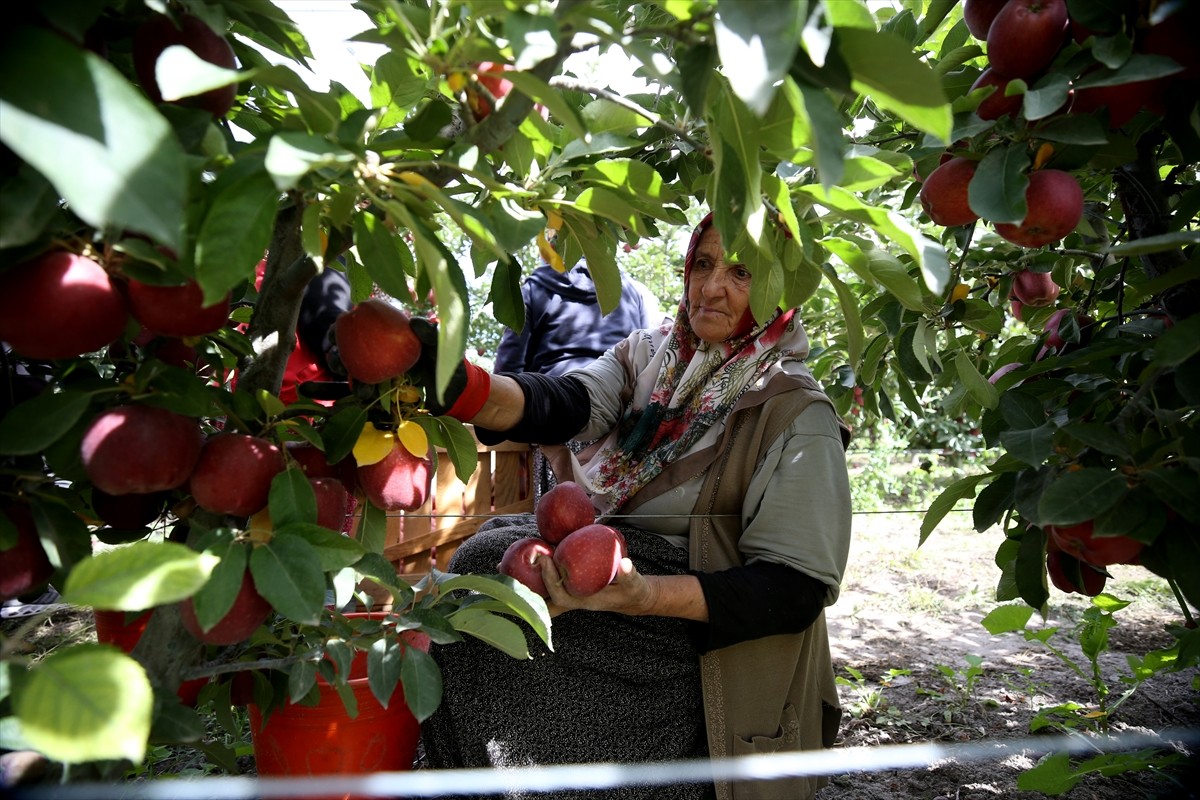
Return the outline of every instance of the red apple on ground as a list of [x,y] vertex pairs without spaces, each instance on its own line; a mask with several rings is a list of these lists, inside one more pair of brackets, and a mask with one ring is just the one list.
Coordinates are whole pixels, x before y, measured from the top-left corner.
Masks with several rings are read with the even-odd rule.
[[1089,564],[1100,566],[1106,566],[1122,563],[1136,563],[1144,544],[1134,539],[1122,535],[1108,536],[1094,536],[1094,522],[1089,520],[1075,525],[1061,526],[1045,525],[1046,533],[1054,540],[1054,544],[1065,553]]
[[1027,214],[1020,224],[998,223],[994,226],[998,234],[1010,242],[1026,247],[1040,247],[1059,240],[1074,230],[1083,215],[1084,196],[1082,189],[1073,175],[1061,170],[1045,169],[1031,173],[1026,191]]
[[102,521],[113,528],[120,530],[133,530],[147,526],[159,519],[165,511],[169,492],[163,491],[147,493],[132,493],[120,495],[111,495],[98,488],[92,488],[92,508]]
[[415,456],[402,444],[397,441],[392,450],[384,459],[373,464],[358,466],[358,483],[366,496],[374,505],[386,511],[412,511],[423,505],[429,495],[432,476],[432,465],[428,459]]
[[374,384],[402,375],[415,364],[421,352],[421,344],[411,329],[408,314],[380,299],[372,298],[341,314],[335,323],[335,335],[339,356],[349,376],[358,382]]
[[202,437],[197,421],[161,408],[135,404],[113,408],[100,413],[90,424],[81,441],[81,460],[87,475],[95,487],[111,495],[144,494],[177,488],[187,481],[196,463],[201,449]]
[[553,487],[540,498],[535,513],[536,524],[539,533],[544,539],[552,544],[557,544],[572,532],[594,523],[596,513],[590,497],[579,484],[569,481],[565,481]]
[[[178,26],[167,16],[156,14],[135,31],[132,49],[134,68],[143,89],[155,104],[163,102],[156,75],[156,68],[159,57],[170,45],[183,45],[201,59],[219,67],[232,70],[236,68],[236,58],[228,42],[199,18],[188,14],[181,15]],[[224,116],[231,108],[236,98],[237,90],[236,83],[206,91],[200,94],[171,102],[203,109],[216,116]]]
[[0,570],[0,602],[10,600],[37,588],[48,581],[54,570],[43,547],[32,515],[27,507],[22,505],[9,505],[0,510],[12,522],[17,532],[17,542],[9,549],[0,551],[0,561],[4,565]]
[[996,15],[987,33],[987,55],[990,66],[1010,78],[1032,78],[1049,66],[1064,44],[1068,25],[1068,14],[1066,0],[1010,0]]
[[[1104,588],[1108,577],[1096,568],[1060,551],[1052,549],[1047,552],[1046,559],[1048,574],[1054,586],[1065,593],[1075,593],[1096,597]],[[1082,585],[1081,589],[1071,576],[1078,572],[1078,580]]]
[[198,505],[214,513],[247,516],[267,506],[271,482],[274,477],[286,467],[281,449],[267,439],[241,434],[220,434],[205,441],[189,483],[192,495]]
[[971,35],[981,41],[986,41],[989,29],[996,16],[1005,5],[1008,0],[965,0],[963,7],[963,15],[964,21]]
[[1052,304],[1061,291],[1049,273],[1036,272],[1028,270],[1023,270],[1014,274],[1012,292],[1016,299],[1024,305],[1035,307],[1044,307]]
[[969,184],[976,171],[978,162],[962,157],[953,157],[933,171],[925,180],[919,193],[919,198],[922,206],[933,222],[946,227],[968,224],[980,218],[971,210],[968,200]]
[[309,481],[315,495],[317,507],[317,524],[334,531],[342,532],[351,506],[351,498],[343,483],[336,478],[324,477],[320,478],[310,478]]
[[618,573],[620,562],[628,554],[624,538],[617,530],[602,524],[591,524],[575,531],[562,540],[555,548],[553,558],[563,578],[564,587],[574,596],[583,597],[595,594],[614,580]]
[[243,642],[266,620],[272,610],[271,605],[256,590],[250,570],[246,568],[239,591],[230,610],[207,632],[202,629],[196,616],[192,598],[186,599],[181,605],[181,615],[184,626],[192,636],[205,643],[219,645],[231,645]]
[[161,286],[144,283],[132,278],[128,284],[127,293],[131,314],[150,331],[168,336],[199,336],[217,331],[228,322],[230,310],[230,295],[211,305],[204,306],[203,290],[194,280],[181,285]]
[[514,542],[507,548],[498,565],[498,573],[514,578],[544,598],[550,597],[540,570],[535,561],[539,555],[553,556],[554,547],[539,537],[525,537]]
[[69,358],[98,350],[122,336],[128,317],[125,300],[101,265],[89,258],[64,251],[54,251],[9,268],[0,275],[0,340],[7,342],[15,352],[33,359],[54,359]]
[[1022,109],[1024,94],[1018,94],[1006,97],[1005,92],[1007,85],[1013,80],[992,68],[988,68],[983,71],[970,88],[970,92],[989,86],[995,87],[994,91],[980,103],[976,111],[979,117],[985,120],[994,120],[1006,116],[1017,116]]

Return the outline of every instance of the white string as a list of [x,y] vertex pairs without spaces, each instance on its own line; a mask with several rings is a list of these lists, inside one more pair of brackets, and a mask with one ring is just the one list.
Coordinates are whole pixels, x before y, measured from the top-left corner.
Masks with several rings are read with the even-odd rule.
[[1018,755],[1036,758],[1053,753],[1092,755],[1150,749],[1182,751],[1194,757],[1194,749],[1200,742],[1200,728],[1166,730],[1157,734],[1125,733],[1115,736],[1048,736],[958,744],[924,743],[753,755],[722,759],[633,764],[604,763],[504,769],[422,770],[349,775],[277,778],[253,777],[212,777],[148,781],[137,783],[85,783],[17,789],[17,797],[30,800],[235,800],[355,795],[361,797],[445,797],[468,794],[502,794],[515,791],[536,793],[577,789],[608,789],[629,785],[665,785],[727,781],[753,781],[802,776],[839,775],[924,767],[939,761],[975,762],[993,761]]

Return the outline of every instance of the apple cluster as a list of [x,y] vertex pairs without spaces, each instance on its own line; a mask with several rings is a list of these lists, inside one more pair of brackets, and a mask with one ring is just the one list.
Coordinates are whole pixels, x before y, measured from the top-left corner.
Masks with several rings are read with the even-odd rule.
[[[1081,44],[1100,32],[1090,30],[1071,18],[1066,0],[966,0],[963,9],[964,23],[975,38],[986,43],[987,66],[970,89],[993,89],[979,104],[975,112],[983,121],[1010,118],[1018,128],[1027,127],[1020,117],[1026,95],[1011,83],[1032,87],[1055,65],[1070,42]],[[1084,67],[1067,92],[1067,100],[1054,114],[1092,114],[1103,110],[1111,130],[1127,125],[1141,109],[1160,116],[1165,110],[1164,100],[1173,80],[1193,80],[1200,75],[1200,63],[1179,22],[1155,25],[1135,33],[1135,53],[1167,55],[1185,66],[1183,74],[1114,85],[1086,86],[1087,79],[1102,68],[1100,64]],[[1083,215],[1084,195],[1078,180],[1068,171],[1041,167],[1044,157],[1039,155],[1025,191],[1026,215],[1019,223],[998,220],[994,225],[997,235],[1021,247],[1036,248],[1058,241],[1074,230]],[[969,202],[969,187],[979,165],[979,154],[964,148],[965,140],[944,154],[938,167],[925,178],[918,198],[933,223],[948,227],[970,224],[981,218]],[[988,132],[981,145],[995,138]]]
[[595,509],[587,492],[575,482],[566,481],[556,485],[541,497],[535,511],[535,520],[539,536],[524,537],[514,542],[507,548],[498,565],[498,571],[520,582],[544,598],[550,598],[538,563],[540,556],[552,557],[566,589],[573,596],[584,597],[597,593],[616,578],[621,560],[629,554],[624,536],[617,529],[596,522]]

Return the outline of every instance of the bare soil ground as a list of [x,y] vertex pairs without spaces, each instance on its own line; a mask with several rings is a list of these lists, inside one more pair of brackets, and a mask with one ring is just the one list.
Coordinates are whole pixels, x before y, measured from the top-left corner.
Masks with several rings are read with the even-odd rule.
[[[993,560],[1001,532],[974,533],[967,513],[952,513],[918,550],[920,514],[856,515],[850,564],[840,599],[828,612],[835,669],[843,680],[839,688],[845,711],[839,746],[851,747],[923,742],[991,742],[1028,737],[1036,710],[1071,701],[1095,708],[1092,686],[1038,642],[1028,642],[1018,632],[993,637],[979,622],[995,606],[994,589],[1000,573]],[[1017,789],[1017,777],[1035,763],[1036,753],[988,761],[942,760],[921,768],[857,773],[838,777],[818,795],[821,800],[980,800],[998,798],[1029,800],[1048,795]],[[1166,625],[1183,621],[1165,584],[1141,568],[1117,566],[1105,590],[1133,603],[1115,615],[1119,622],[1110,632],[1110,650],[1101,657],[1103,673],[1115,697],[1124,690],[1118,676],[1130,672],[1125,658],[1172,646]],[[1195,669],[1152,677],[1114,714],[1112,731],[1152,732],[1184,727],[1200,733]],[[1072,800],[1119,800],[1195,798],[1199,784],[1194,752],[1183,770],[1165,776],[1143,771],[1106,778],[1089,776],[1060,796]],[[1090,600],[1052,590],[1050,618],[1043,622],[1036,614],[1029,625],[1059,627],[1051,642],[1088,672],[1090,667],[1072,632]],[[968,657],[979,657],[982,673],[966,687]]]

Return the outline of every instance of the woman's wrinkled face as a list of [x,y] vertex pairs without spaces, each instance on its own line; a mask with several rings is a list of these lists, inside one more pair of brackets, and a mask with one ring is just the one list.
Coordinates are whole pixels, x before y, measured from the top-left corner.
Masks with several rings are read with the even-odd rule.
[[726,263],[720,236],[715,227],[709,227],[702,234],[696,248],[686,290],[689,322],[699,338],[708,343],[722,342],[730,338],[738,329],[749,306],[751,274],[743,265]]

